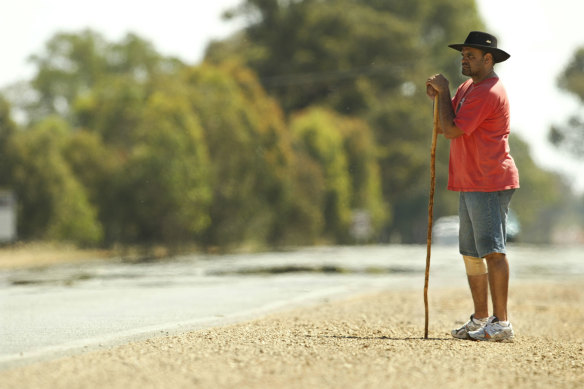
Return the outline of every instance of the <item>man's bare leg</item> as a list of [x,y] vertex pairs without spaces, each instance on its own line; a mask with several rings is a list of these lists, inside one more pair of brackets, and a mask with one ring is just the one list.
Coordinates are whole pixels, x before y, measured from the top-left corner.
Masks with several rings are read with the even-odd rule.
[[473,300],[474,308],[474,312],[475,318],[479,319],[483,319],[489,317],[488,310],[488,274],[484,274],[480,275],[469,275],[467,276]]
[[509,277],[509,265],[505,254],[497,253],[486,255],[486,259],[488,270],[488,281],[490,288],[491,296],[493,307],[493,313],[500,321],[507,321],[507,306]]

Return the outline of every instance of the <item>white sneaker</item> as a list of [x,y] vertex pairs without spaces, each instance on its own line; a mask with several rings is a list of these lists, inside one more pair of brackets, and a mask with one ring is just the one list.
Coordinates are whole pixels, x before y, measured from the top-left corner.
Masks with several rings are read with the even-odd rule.
[[469,321],[459,328],[452,330],[451,333],[453,337],[461,339],[471,339],[468,332],[480,330],[484,326],[485,326],[487,322],[487,318],[481,319],[476,319],[472,313]]
[[496,341],[498,342],[503,341],[512,342],[514,337],[514,332],[512,326],[510,322],[508,322],[508,325],[503,325],[496,316],[491,316],[485,326],[477,330],[468,333],[471,339],[475,340],[484,341]]

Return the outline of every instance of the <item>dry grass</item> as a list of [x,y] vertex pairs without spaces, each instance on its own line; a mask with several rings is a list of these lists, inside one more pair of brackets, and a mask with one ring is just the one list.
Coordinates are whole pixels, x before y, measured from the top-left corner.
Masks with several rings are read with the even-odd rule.
[[25,268],[34,267],[41,267],[71,262],[110,258],[114,256],[113,252],[108,250],[90,249],[81,249],[71,245],[56,243],[42,243],[38,242],[36,243],[16,244],[0,248],[0,270],[5,269]]

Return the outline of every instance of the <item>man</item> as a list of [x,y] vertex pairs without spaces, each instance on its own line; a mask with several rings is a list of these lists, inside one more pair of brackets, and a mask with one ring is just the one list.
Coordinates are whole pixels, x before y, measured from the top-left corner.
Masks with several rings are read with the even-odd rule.
[[[505,90],[494,69],[495,64],[506,60],[511,56],[498,48],[496,38],[488,33],[472,31],[463,44],[454,44],[448,46],[461,52],[462,74],[471,78],[459,86],[453,100],[450,94],[448,81],[441,73],[427,79],[427,93],[431,98],[438,94],[439,132],[451,140],[448,189],[460,192],[459,213],[460,222],[459,233],[459,250],[463,257],[474,306],[474,312],[466,324],[452,331],[455,338],[496,341],[511,341],[515,335],[508,317],[507,306],[509,275],[509,266],[506,256],[506,222],[510,200],[515,189],[519,187],[519,174],[509,151],[508,137],[510,132],[509,105]],[[489,317],[488,308],[488,291],[490,287],[493,315]]]

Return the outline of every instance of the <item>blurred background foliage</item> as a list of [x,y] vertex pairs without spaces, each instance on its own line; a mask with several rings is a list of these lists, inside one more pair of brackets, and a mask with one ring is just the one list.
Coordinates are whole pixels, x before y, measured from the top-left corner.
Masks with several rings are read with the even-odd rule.
[[[14,190],[18,199],[18,237],[23,240],[66,240],[84,246],[143,245],[190,246],[226,250],[244,246],[258,248],[298,245],[385,242],[422,243],[426,237],[432,104],[425,94],[424,81],[430,73],[443,72],[451,81],[452,89],[461,81],[459,58],[446,44],[462,40],[469,31],[483,27],[473,0],[353,0],[319,1],[246,0],[224,17],[245,19],[247,27],[224,40],[209,43],[203,63],[194,66],[162,55],[148,42],[131,33],[119,42],[109,42],[96,31],[58,34],[48,41],[43,51],[31,57],[37,71],[33,79],[4,91],[0,99],[0,187]],[[511,149],[520,170],[522,187],[512,202],[523,228],[523,242],[549,243],[553,230],[579,201],[559,176],[535,166],[526,143],[513,136]],[[441,139],[438,145],[435,218],[457,213],[458,195],[447,191],[448,142]],[[572,118],[569,125],[552,129],[549,136],[556,145],[583,154],[582,120]],[[560,78],[560,85],[583,98],[584,51],[580,50]]]

